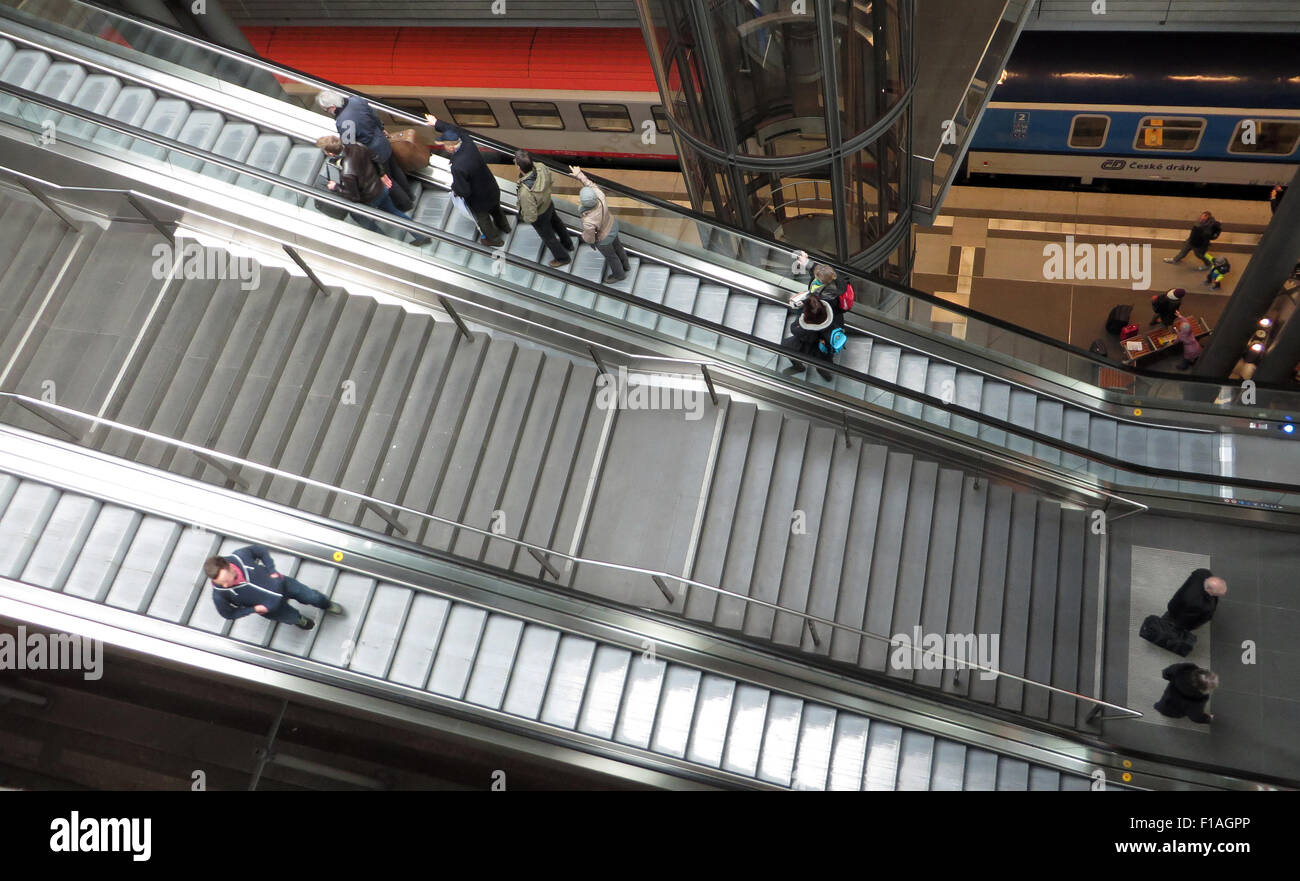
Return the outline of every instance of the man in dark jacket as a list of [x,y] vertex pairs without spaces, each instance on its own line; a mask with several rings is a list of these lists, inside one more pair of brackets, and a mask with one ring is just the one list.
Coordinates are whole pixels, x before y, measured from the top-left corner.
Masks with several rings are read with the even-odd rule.
[[1202,568],[1194,571],[1187,579],[1168,603],[1166,617],[1186,630],[1192,630],[1210,621],[1216,609],[1219,598],[1226,594],[1226,582],[1221,578],[1213,576],[1210,570]]
[[1186,294],[1185,289],[1177,288],[1168,291],[1164,294],[1157,294],[1152,297],[1153,318],[1148,326],[1160,323],[1167,327],[1171,326],[1181,315],[1180,310],[1182,302]]
[[1161,714],[1172,718],[1187,717],[1190,721],[1203,724],[1211,722],[1215,716],[1203,711],[1212,691],[1219,685],[1219,676],[1207,669],[1202,669],[1190,661],[1171,665],[1162,672],[1162,677],[1170,682],[1160,700],[1153,706]]
[[469,138],[463,138],[457,129],[438,120],[430,114],[426,114],[426,119],[439,134],[435,144],[445,149],[449,156],[451,166],[453,195],[463,200],[478,225],[481,243],[496,247],[504,244],[504,235],[510,231],[510,226],[500,203],[500,190],[494,175],[487,167],[476,144]]
[[317,94],[317,105],[335,119],[337,131],[344,144],[361,144],[371,149],[395,185],[392,198],[398,209],[408,212],[414,206],[411,187],[403,169],[394,157],[390,142],[378,117],[365,99],[358,96],[346,96],[341,93],[327,90]]
[[211,580],[213,600],[221,617],[234,620],[255,612],[284,624],[292,624],[306,630],[312,629],[314,622],[302,614],[287,600],[294,599],[334,614],[342,614],[343,608],[321,593],[277,571],[268,547],[255,544],[238,549],[225,557],[217,556],[208,558],[204,564],[205,575]]
[[1203,211],[1192,228],[1182,248],[1175,257],[1163,259],[1165,263],[1178,264],[1191,250],[1205,264],[1199,269],[1204,270],[1211,268],[1212,260],[1206,256],[1206,252],[1212,241],[1218,238],[1221,232],[1221,226],[1209,211]]
[[[340,178],[338,182],[330,180],[326,186],[350,201],[367,205],[408,220],[412,218],[396,208],[391,198],[392,189],[388,186],[385,177],[381,175],[378,160],[370,149],[359,143],[345,144],[338,136],[325,136],[317,140],[317,145],[339,168]],[[364,215],[352,214],[353,219],[364,228],[374,232],[381,232],[378,224],[372,219]],[[418,246],[430,243],[431,238],[412,233],[412,244]]]

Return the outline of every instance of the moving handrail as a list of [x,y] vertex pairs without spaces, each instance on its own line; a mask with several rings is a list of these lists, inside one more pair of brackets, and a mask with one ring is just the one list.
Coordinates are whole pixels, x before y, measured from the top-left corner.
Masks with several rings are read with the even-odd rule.
[[[96,61],[87,61],[65,51],[54,49],[27,38],[10,35],[10,39],[17,39],[43,51],[56,54],[92,68],[102,70],[114,76],[131,80],[160,94],[166,94],[206,108],[192,95],[173,88],[166,88]],[[270,122],[252,112],[234,112],[226,106],[219,111],[228,119],[237,119],[254,126],[260,131],[274,132],[298,141],[304,141],[302,134],[296,129]],[[786,301],[772,296],[758,285],[741,288],[731,279],[727,279],[728,286],[760,299],[784,306]],[[864,331],[855,325],[850,317],[850,323],[846,323],[845,330],[851,335],[867,332],[874,338],[884,338],[901,348],[912,349],[917,347],[883,336],[878,330]],[[416,223],[414,228],[441,241],[451,241],[459,247],[466,246],[462,241],[446,234],[442,230]],[[962,369],[1017,386],[1024,387],[1022,383],[971,364],[963,364]],[[338,205],[356,206],[341,200],[337,194],[323,192],[313,197]],[[1032,393],[1040,397],[1050,398],[1065,404],[1065,399],[1041,388],[1031,388]],[[630,302],[643,302],[617,289],[611,289],[605,295],[618,297]],[[659,314],[664,314],[665,306],[651,301],[645,306]],[[1146,424],[1127,416],[1115,415],[1109,418],[1136,424]],[[707,323],[704,319],[687,314],[685,319],[696,325]],[[1179,430],[1208,432],[1211,430],[1184,426]],[[388,221],[389,214],[377,213],[372,216]],[[517,258],[508,260],[514,265],[527,264]],[[492,251],[494,260],[504,255]],[[110,128],[108,121],[101,121],[100,125]],[[548,272],[554,278],[562,273]],[[411,172],[411,176],[418,176],[419,172]],[[6,88],[0,83],[0,92]],[[595,288],[597,283],[589,282]]]
[[[527,551],[545,567],[551,569],[541,558],[555,557],[570,563],[611,569],[651,577],[671,604],[674,598],[664,582],[671,580],[680,583],[679,596],[689,586],[801,618],[805,621],[815,644],[820,645],[820,638],[813,625],[820,624],[831,630],[841,630],[897,647],[904,644],[892,638],[724,589],[665,571],[578,556],[411,508],[224,453],[70,408],[11,392],[0,392],[0,398],[10,400],[43,417],[49,412],[80,419],[198,455],[294,482],[304,486],[340,494],[372,506],[380,506],[458,529],[464,529],[490,539],[505,541]],[[1127,717],[1142,717],[1141,712],[964,659],[928,650],[927,656],[953,663],[958,670],[969,668],[1011,679],[1092,704],[1096,710],[1112,709]],[[62,431],[68,432],[56,415],[51,422]]]
[[[1244,489],[1283,495],[1296,494],[1297,487],[1287,484],[1237,477],[1197,474],[1131,463],[963,406],[932,395],[828,362],[822,368],[877,389],[968,419],[986,426],[1126,473],[1199,485],[1215,490],[1226,488]],[[707,368],[738,370],[768,386],[834,406],[843,414],[852,409],[860,418],[879,419],[869,403],[846,400],[842,397],[830,399],[820,392],[813,392],[784,376],[758,373],[751,365],[718,360],[703,362],[672,358],[679,363],[700,365],[707,385],[713,385]],[[389,280],[417,288],[441,301],[454,320],[461,324],[459,317],[447,301],[452,300],[476,309],[485,309],[514,321],[525,321],[531,325],[582,343],[601,367],[600,359],[592,350],[597,344],[565,332],[405,280],[389,276]],[[191,210],[138,191],[107,188],[65,187],[0,165],[0,170],[24,180],[67,191],[105,192],[125,195],[137,211],[141,210],[140,199],[147,199],[183,211]],[[767,349],[775,356],[790,357],[789,353],[778,345],[718,324],[698,322],[749,345]],[[279,244],[301,265],[310,270],[298,252],[302,249],[262,232],[238,228]],[[1076,482],[1067,474],[1037,460],[1029,460],[1058,483],[1072,485]],[[283,185],[305,190],[293,181],[248,168],[240,173],[257,175]],[[1197,496],[1236,505],[1232,500],[1222,500],[1216,492]],[[889,418],[896,422],[908,418],[891,410]],[[1146,510],[1146,506],[1128,499],[1122,499],[1136,509]],[[637,303],[641,302],[612,288],[613,293]],[[1122,498],[1090,485],[1089,490],[1102,492],[1112,498]],[[164,229],[151,213],[144,211],[146,217]],[[663,314],[680,315],[674,310],[661,307]],[[935,426],[918,419],[930,433]],[[973,439],[963,434],[961,442],[968,445]],[[1022,468],[1026,460],[1010,457]],[[1000,449],[994,454],[1004,459],[1009,457]],[[542,271],[531,264],[524,264],[532,271]],[[990,452],[989,446],[980,445],[981,452]],[[616,348],[600,345],[606,350],[618,352]],[[1300,497],[1292,505],[1300,509]],[[223,225],[234,226],[227,221],[218,220]],[[652,356],[636,355],[630,357],[647,358]],[[340,261],[355,268],[356,264]]]
[[[954,313],[1013,336],[1023,338],[1064,353],[1068,358],[1090,365],[1090,369],[1105,368],[1165,385],[1211,388],[1223,384],[1212,378],[1168,374],[1122,365],[1075,346],[919,290],[875,277],[872,282],[913,301]],[[162,25],[102,5],[94,0],[69,0],[72,6],[92,10],[100,15],[221,58],[275,77],[277,81],[293,80],[317,90],[329,89],[358,92],[281,64],[272,63],[246,53],[200,40]],[[748,241],[758,246],[788,253],[789,245],[754,232],[721,226],[715,218],[593,175],[602,188],[677,216],[710,227],[715,233]],[[1050,367],[948,336],[932,329],[921,333],[945,344],[969,349],[979,356],[1013,357],[1024,366],[1062,376]],[[425,119],[366,95],[371,105],[395,118],[424,126]],[[506,154],[514,153],[514,147],[465,129],[474,142]],[[76,25],[50,18],[39,18],[38,4],[21,4],[24,15],[75,30]],[[1151,389],[1146,404],[1152,406],[1152,396],[1164,406],[1177,409],[1184,401],[1176,397],[1162,398],[1159,389]],[[1256,384],[1256,389],[1279,393],[1300,401],[1294,388],[1270,384]],[[817,259],[850,276],[861,275],[861,271],[821,256]],[[0,15],[22,22],[23,18],[12,11],[14,0],[0,0]],[[568,168],[538,155],[534,160],[543,162],[559,174],[568,177]],[[99,35],[83,31],[78,34],[103,42]],[[1300,410],[1300,403],[1280,409]],[[107,43],[121,50],[120,44]]]

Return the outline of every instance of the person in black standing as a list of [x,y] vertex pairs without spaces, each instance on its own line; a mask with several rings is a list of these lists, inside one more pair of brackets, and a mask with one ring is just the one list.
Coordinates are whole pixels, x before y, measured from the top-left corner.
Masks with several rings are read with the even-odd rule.
[[1210,621],[1216,611],[1219,598],[1225,595],[1227,588],[1224,579],[1213,576],[1210,570],[1202,568],[1196,570],[1190,575],[1168,603],[1165,617],[1186,630],[1192,630]]
[[1203,711],[1212,691],[1220,684],[1218,675],[1207,669],[1198,668],[1195,663],[1183,662],[1169,666],[1161,674],[1169,682],[1160,700],[1153,707],[1163,715],[1174,718],[1186,717],[1193,722],[1204,724],[1209,723],[1214,719],[1214,715]]
[[500,203],[500,190],[496,179],[486,164],[476,144],[469,138],[464,138],[456,128],[437,120],[432,114],[426,114],[426,119],[440,135],[435,142],[449,154],[452,176],[452,194],[462,199],[474,218],[480,233],[480,243],[495,247],[503,245],[505,236],[511,229]]

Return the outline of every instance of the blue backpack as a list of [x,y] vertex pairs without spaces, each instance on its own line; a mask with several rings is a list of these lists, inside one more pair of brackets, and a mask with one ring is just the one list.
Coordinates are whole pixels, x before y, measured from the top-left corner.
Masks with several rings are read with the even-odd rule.
[[837,327],[832,329],[829,335],[829,350],[825,339],[819,341],[819,349],[823,352],[833,355],[838,354],[844,347],[847,341],[847,336],[842,328]]

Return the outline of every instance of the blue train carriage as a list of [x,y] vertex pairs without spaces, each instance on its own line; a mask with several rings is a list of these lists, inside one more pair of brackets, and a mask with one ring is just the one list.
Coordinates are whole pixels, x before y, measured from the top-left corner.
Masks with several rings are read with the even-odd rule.
[[1086,185],[1099,178],[1270,186],[1290,183],[1300,159],[1300,39],[1294,35],[1029,32],[1023,34],[978,126],[968,157],[968,174],[1031,175],[1076,178]]

